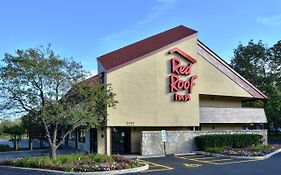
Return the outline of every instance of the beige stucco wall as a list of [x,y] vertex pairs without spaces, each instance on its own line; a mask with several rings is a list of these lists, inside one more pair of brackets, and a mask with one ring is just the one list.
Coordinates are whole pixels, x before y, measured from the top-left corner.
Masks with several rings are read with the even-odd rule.
[[[173,94],[169,92],[169,76],[171,73],[170,66],[170,62],[174,55],[169,55],[168,52],[176,46],[172,46],[167,48],[145,58],[116,70],[107,74],[107,83],[111,83],[114,91],[116,94],[116,99],[119,103],[117,104],[116,109],[108,109],[108,126],[178,126],[199,126],[199,107],[198,88],[197,84],[193,90],[192,99],[190,102],[175,102],[173,99]],[[197,38],[195,34],[193,37],[190,37],[184,41],[176,45],[178,47],[186,52],[193,57],[197,57],[197,52],[196,48]],[[192,75],[198,75],[198,64],[193,65]]]
[[242,107],[242,98],[230,97],[216,96],[200,95],[199,98],[199,103],[200,107],[225,107],[238,108]]
[[252,97],[251,95],[240,86],[219,70],[206,60],[200,55],[198,53],[197,57],[197,61],[199,66],[198,83],[198,88],[199,94],[214,95],[220,96],[245,97]]
[[[199,94],[222,96],[243,97],[251,97],[251,95],[197,53],[197,36],[193,35],[175,44],[166,47],[137,61],[106,74],[106,82],[112,84],[113,90],[116,94],[116,99],[119,103],[117,104],[116,109],[108,109],[108,117],[107,126],[142,126],[147,127],[151,126],[155,127],[166,126],[199,126],[199,98]],[[191,96],[192,100],[188,102],[178,102],[173,100],[173,93],[169,93],[169,77],[171,73],[170,62],[175,55],[167,54],[173,47],[177,47],[196,59],[198,61],[193,65],[191,75],[199,75]],[[219,100],[215,105],[221,105],[226,101],[235,100],[226,104],[231,107],[240,107],[241,102],[233,98]],[[200,105],[210,105],[210,101],[206,99]],[[183,79],[188,79],[184,77]]]

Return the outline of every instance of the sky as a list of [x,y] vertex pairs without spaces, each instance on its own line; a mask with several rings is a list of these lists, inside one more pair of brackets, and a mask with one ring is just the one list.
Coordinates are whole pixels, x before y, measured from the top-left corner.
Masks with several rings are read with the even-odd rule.
[[4,53],[14,54],[17,49],[24,49],[33,48],[41,45],[46,46],[50,43],[54,51],[62,57],[72,58],[83,65],[85,69],[95,74],[97,70],[96,58],[102,55],[135,42],[179,25],[183,25],[197,30],[199,39],[225,60],[229,62],[233,56],[233,50],[237,47],[239,43],[246,44],[252,39],[256,42],[260,40],[271,46],[281,39],[281,0],[213,0],[209,1],[205,0],[99,0],[50,0],[46,1],[30,0],[4,0],[0,2],[0,59],[4,58]]

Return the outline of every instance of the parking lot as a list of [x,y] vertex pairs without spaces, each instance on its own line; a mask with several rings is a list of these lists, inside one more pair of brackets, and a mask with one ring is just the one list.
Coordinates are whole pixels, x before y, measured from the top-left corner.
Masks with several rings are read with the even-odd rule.
[[280,175],[281,169],[280,162],[281,164],[281,153],[279,153],[266,160],[254,160],[240,159],[221,157],[217,157],[198,155],[187,155],[175,156],[173,155],[165,157],[159,158],[154,158],[142,159],[143,163],[148,163],[150,166],[149,170],[144,171],[139,173],[132,173],[135,175],[142,175],[146,174],[153,175],[211,175],[254,175]]
[[[141,162],[149,164],[150,168],[145,171],[137,173],[132,173],[132,175],[191,175],[280,175],[281,169],[281,153],[279,153],[266,160],[249,160],[237,159],[221,157],[214,157],[198,155],[189,155],[174,156],[174,155],[163,157],[142,159]],[[45,172],[34,171],[28,170],[22,170],[6,168],[0,168],[0,175],[43,175],[54,175],[57,173]]]
[[202,155],[184,155],[182,156],[176,156],[176,157],[187,160],[196,162],[196,163],[216,165],[220,165],[235,164],[249,162],[258,161],[256,160],[251,160],[239,159],[223,157],[206,156]]

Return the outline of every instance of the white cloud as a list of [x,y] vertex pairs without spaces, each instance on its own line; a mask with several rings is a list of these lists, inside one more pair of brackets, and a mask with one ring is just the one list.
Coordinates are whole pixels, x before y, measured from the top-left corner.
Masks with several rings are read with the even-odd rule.
[[271,26],[281,25],[281,14],[278,14],[278,15],[267,17],[258,17],[256,18],[256,22],[260,24]]
[[139,21],[138,24],[140,24],[140,25],[149,23],[165,14],[166,13],[171,9],[175,6],[174,5],[180,0],[155,0],[157,1],[157,5],[151,7],[150,11],[146,14],[145,18]]
[[126,30],[112,34],[109,35],[102,38],[101,40],[105,42],[107,42],[119,39],[127,35],[132,31],[130,30]]
[[171,9],[172,9],[179,0],[155,0],[156,2],[156,4],[155,5],[150,7],[150,9],[146,14],[143,19],[142,19],[135,23],[137,25],[129,29],[111,34],[106,36],[101,39],[104,42],[108,42],[115,41],[124,37],[125,36],[129,35],[135,30],[136,26],[141,25],[147,24],[159,18],[163,15],[167,13]]
[[176,2],[178,0],[155,0],[158,2],[163,3],[172,4]]

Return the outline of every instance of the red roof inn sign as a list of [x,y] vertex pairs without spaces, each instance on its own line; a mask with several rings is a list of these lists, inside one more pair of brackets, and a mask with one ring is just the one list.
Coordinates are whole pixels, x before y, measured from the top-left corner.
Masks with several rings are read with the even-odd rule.
[[[191,74],[191,69],[193,64],[196,63],[196,60],[181,50],[177,48],[174,48],[168,53],[172,54],[176,52],[189,62],[185,65],[180,59],[176,57],[172,58],[171,63],[170,87],[170,92],[175,94],[174,95],[174,100],[177,101],[190,101],[193,88],[195,84],[195,80],[197,79],[197,75],[194,75],[190,76]],[[179,91],[185,91],[185,93],[183,93],[179,94]]]

